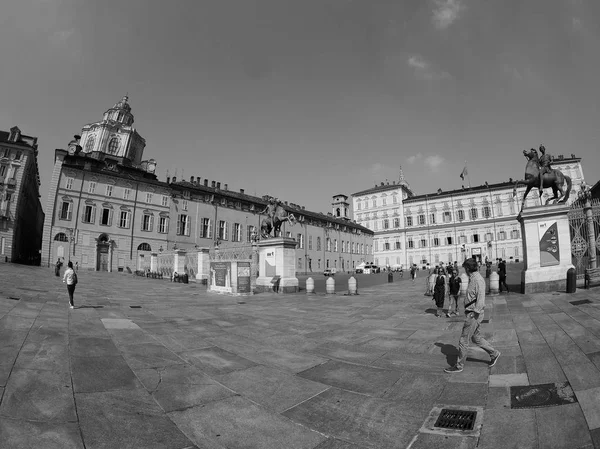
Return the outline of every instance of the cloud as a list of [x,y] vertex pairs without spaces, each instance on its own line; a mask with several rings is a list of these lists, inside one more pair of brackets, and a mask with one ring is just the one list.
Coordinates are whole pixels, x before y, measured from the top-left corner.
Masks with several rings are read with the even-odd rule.
[[418,153],[415,155],[410,156],[407,160],[409,164],[413,164],[418,160],[422,158],[422,154],[420,153]]
[[437,172],[441,166],[445,161],[445,160],[442,156],[438,155],[430,155],[425,158],[424,161],[425,166],[434,172]]
[[446,29],[459,18],[460,15],[465,8],[465,6],[462,0],[434,0],[434,4],[432,20],[434,25],[437,29]]
[[408,58],[407,62],[408,66],[414,69],[415,73],[419,78],[427,80],[437,80],[449,78],[450,74],[447,72],[435,69],[430,62],[426,61],[422,56],[418,55],[413,55]]

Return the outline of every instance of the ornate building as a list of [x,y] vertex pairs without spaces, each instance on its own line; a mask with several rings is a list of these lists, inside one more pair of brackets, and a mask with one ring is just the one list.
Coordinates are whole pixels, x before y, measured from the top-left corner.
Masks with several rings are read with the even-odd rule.
[[[229,190],[227,184],[193,177],[188,181],[178,181],[175,177],[162,182],[155,175],[156,164],[154,160],[142,160],[145,142],[132,126],[134,120],[128,98],[124,98],[106,112],[102,120],[85,126],[81,134],[71,141],[67,150],[56,150],[54,167],[50,185],[44,229],[43,264],[50,265],[60,258],[77,262],[81,269],[108,271],[130,271],[150,268],[150,254],[183,249],[190,251],[200,247],[231,246],[248,244],[259,229],[268,197],[257,197]],[[328,267],[348,271],[363,261],[372,251],[372,231],[347,219],[347,197],[338,194],[333,201],[334,212],[340,209],[340,215],[314,213],[294,204],[284,203],[284,208],[298,219],[295,225],[285,224],[282,233],[297,240],[297,272],[321,271]]]
[[0,262],[8,261],[21,263],[38,264],[41,246],[44,215],[40,201],[40,194],[39,189],[40,183],[37,159],[38,151],[37,137],[23,135],[18,127],[12,127],[9,132],[0,131]]
[[[374,231],[374,264],[382,266],[396,267],[416,264],[420,267],[456,261],[462,262],[466,257],[474,257],[481,260],[502,258],[512,262],[523,258],[523,243],[519,224],[516,219],[526,187],[518,187],[516,199],[513,195],[514,181],[503,182],[447,191],[439,190],[435,193],[416,195],[411,191],[402,174],[401,170],[399,182],[383,183],[372,188],[360,191],[352,195],[353,211],[356,222]],[[576,199],[581,184],[584,180],[581,159],[573,156],[566,158],[560,154],[551,165],[571,177],[573,185],[568,203],[572,204]],[[527,199],[526,206],[539,205],[540,201],[536,191],[531,191]],[[544,194],[544,202],[549,196],[549,189]]]

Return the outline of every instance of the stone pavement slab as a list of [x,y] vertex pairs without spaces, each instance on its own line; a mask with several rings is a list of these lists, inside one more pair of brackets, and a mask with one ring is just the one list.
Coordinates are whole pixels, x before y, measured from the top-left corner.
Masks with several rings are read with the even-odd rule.
[[76,397],[79,419],[86,449],[144,448],[153,449],[180,449],[190,447],[194,445],[165,415],[149,394],[143,389],[93,393],[76,393]]
[[28,449],[33,448],[56,449],[84,449],[79,427],[78,423],[53,423],[37,422],[0,418],[0,449]]
[[334,388],[332,388],[285,412],[284,415],[293,420],[320,432],[347,441],[352,441],[360,447],[380,449],[407,447],[422,424],[429,410],[422,409],[416,404],[409,406],[402,406],[395,402],[377,398],[372,398],[359,394]]
[[234,371],[248,368],[257,364],[245,358],[217,347],[210,347],[212,348],[198,349],[179,353],[179,356],[184,360],[196,366],[209,375],[225,374]]
[[325,441],[313,449],[360,449],[360,446],[354,445],[354,444],[337,439],[333,438],[330,438]]
[[92,357],[71,357],[71,365],[74,389],[77,393],[90,392],[97,392],[115,390],[123,390],[139,388],[140,386],[133,372],[121,355],[116,356]]
[[177,425],[188,436],[200,447],[207,441],[219,444],[219,447],[243,447],[249,449],[312,449],[326,439],[324,436],[305,427],[296,424],[276,413],[268,411],[241,397],[236,396],[201,406],[189,408],[182,411],[170,412],[169,416]]
[[535,409],[539,443],[539,448],[550,449],[581,448],[592,443],[585,418],[579,404],[570,404],[556,407],[539,408]]
[[14,368],[5,388],[0,407],[0,416],[11,418],[49,422],[58,422],[77,421],[70,376],[68,371],[59,373],[46,370],[31,370]]
[[490,409],[492,410],[486,410],[484,414],[482,430],[479,443],[477,447],[484,449],[491,449],[501,447],[507,449],[511,449],[534,448],[538,447],[538,438],[536,424],[535,413],[534,409],[526,410]]
[[272,368],[260,365],[255,367],[218,376],[215,377],[220,383],[260,405],[277,412],[282,412],[326,390],[329,386],[315,382]]
[[235,395],[234,391],[225,387],[209,377],[197,368],[190,365],[173,365],[165,367],[135,370],[136,375],[162,408],[167,412],[183,409],[223,399]]
[[596,429],[600,428],[600,388],[593,388],[586,390],[580,390],[575,392],[580,405],[588,424],[589,429]]
[[356,392],[375,395],[392,386],[401,376],[401,372],[361,365],[347,363],[339,361],[328,361],[328,362],[297,374],[299,376],[323,384]]

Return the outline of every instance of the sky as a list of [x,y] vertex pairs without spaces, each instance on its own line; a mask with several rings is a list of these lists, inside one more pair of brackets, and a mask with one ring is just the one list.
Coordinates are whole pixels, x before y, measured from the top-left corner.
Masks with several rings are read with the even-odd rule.
[[459,176],[467,160],[471,186],[523,178],[525,165],[522,150],[544,144],[549,153],[581,156],[588,185],[600,179],[599,124],[600,2],[592,0],[486,2],[465,0],[7,0],[0,15],[0,130],[17,125],[24,134],[38,136],[43,207],[56,148],[64,148],[85,124],[100,120],[104,112],[128,93],[137,130],[146,141],[145,159],[156,158],[159,178],[201,176],[259,196],[267,194],[323,212],[331,211],[331,196],[341,193],[349,195],[381,182],[399,180],[399,166],[414,192],[420,194],[462,187]]

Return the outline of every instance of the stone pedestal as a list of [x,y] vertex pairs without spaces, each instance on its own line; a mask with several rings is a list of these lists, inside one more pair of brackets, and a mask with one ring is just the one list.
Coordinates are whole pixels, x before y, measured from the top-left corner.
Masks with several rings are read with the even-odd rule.
[[150,262],[150,270],[153,274],[154,273],[158,272],[158,257],[157,253],[151,253]]
[[256,292],[275,291],[282,293],[294,293],[298,291],[298,280],[295,275],[296,251],[296,243],[295,239],[284,237],[278,237],[265,240],[258,242],[259,258],[259,276],[256,281]]
[[176,250],[174,254],[174,258],[173,269],[178,275],[182,275],[185,274],[185,265],[186,251],[182,250]]
[[204,283],[208,282],[210,270],[210,265],[209,248],[205,247],[200,249],[199,247],[197,255],[198,258],[196,279],[201,281]]
[[565,290],[566,284],[567,271],[572,268],[570,231],[568,217],[569,206],[562,204],[557,205],[541,206],[526,208],[518,219],[521,225],[521,232],[523,237],[525,266],[521,274],[521,293],[532,293]]

